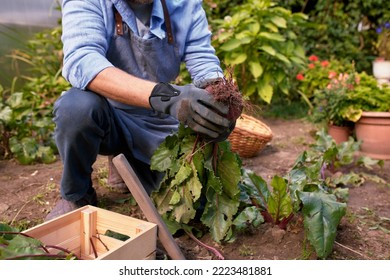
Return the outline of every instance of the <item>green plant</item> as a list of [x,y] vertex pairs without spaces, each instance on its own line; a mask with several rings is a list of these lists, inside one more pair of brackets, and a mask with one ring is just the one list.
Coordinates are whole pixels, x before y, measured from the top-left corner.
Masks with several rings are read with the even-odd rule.
[[363,111],[386,112],[390,112],[390,88],[386,85],[379,85],[377,81],[374,77],[363,72],[363,73],[358,74],[359,79],[357,85],[352,88],[348,94],[349,102],[350,104],[346,110],[346,116],[349,120],[353,121],[357,121],[360,117]]
[[[34,39],[30,40],[27,45],[27,49],[23,51],[19,50],[14,50],[10,56],[18,67],[25,67],[29,68],[29,76],[19,76],[14,78],[14,86],[10,89],[5,90],[0,85],[0,155],[5,158],[13,156],[22,164],[31,164],[35,162],[43,162],[48,163],[55,160],[56,147],[53,138],[54,123],[52,121],[52,112],[54,101],[63,91],[68,89],[70,86],[61,75],[62,63],[62,59],[61,26],[42,32],[36,34]],[[23,80],[22,86],[16,91],[16,80]]]
[[351,126],[360,116],[360,112],[351,108],[350,105],[352,101],[349,94],[358,85],[358,81],[355,72],[337,74],[335,71],[330,73],[328,85],[322,89],[315,91],[313,102],[314,106],[312,111],[311,120],[316,123],[325,122],[323,123],[339,126]]
[[308,54],[315,53],[321,57],[333,57],[339,60],[348,62],[355,61],[357,71],[371,73],[372,69],[372,62],[376,55],[375,44],[377,36],[374,27],[390,20],[390,2],[381,0],[351,0],[347,1],[339,0],[319,0],[315,1],[297,0],[290,0],[288,1],[278,1],[280,4],[289,9],[303,12],[309,16],[308,24],[299,29],[299,39]]
[[[17,229],[12,227],[5,224],[0,223],[0,260],[71,260],[76,259],[75,255],[71,252],[64,248],[59,247],[59,246],[44,244],[39,240],[32,237],[21,232]],[[50,250],[54,250],[58,251],[58,253],[51,253]]]
[[307,67],[299,72],[296,76],[297,81],[296,86],[297,90],[304,100],[310,103],[310,101],[314,95],[317,90],[321,90],[327,86],[334,77],[338,76],[339,73],[343,73],[349,71],[353,69],[353,65],[351,63],[347,64],[340,61],[336,59],[332,58],[328,60],[322,59],[315,55],[311,55],[307,58],[308,60]]
[[230,151],[229,142],[212,143],[199,140],[191,129],[181,126],[176,134],[167,137],[154,154],[151,161],[151,169],[166,173],[159,189],[152,194],[152,198],[156,206],[172,233],[180,229],[191,231],[192,225],[196,219],[196,213],[200,214],[200,221],[210,232],[213,239],[218,242],[231,239],[233,235],[233,229],[245,227],[252,223],[257,225],[263,222],[260,212],[253,208],[240,208],[240,191],[238,186],[241,176],[241,162],[237,155]]
[[350,165],[363,165],[368,168],[376,164],[383,165],[383,161],[372,160],[365,157],[355,159],[354,155],[359,148],[360,143],[353,140],[337,145],[332,138],[323,131],[317,132],[317,142],[300,155],[287,175],[283,177],[277,175],[273,176],[269,187],[267,182],[252,171],[244,168],[238,156],[231,152],[227,140],[216,144],[197,141],[196,135],[190,130],[181,126],[177,133],[166,138],[153,156],[151,164],[152,168],[166,174],[159,188],[151,195],[156,207],[173,234],[181,228],[188,232],[195,230],[201,235],[206,228],[216,242],[231,242],[235,240],[238,233],[252,227],[256,227],[265,221],[270,222],[284,229],[294,216],[303,215],[308,239],[316,251],[318,257],[325,258],[330,254],[340,220],[345,214],[348,190],[345,186],[363,184],[366,175],[351,173],[339,175],[341,168]]
[[270,103],[275,92],[289,93],[291,81],[290,72],[296,68],[302,68],[305,63],[304,50],[297,42],[297,37],[294,30],[306,20],[306,15],[299,13],[292,13],[288,10],[283,8],[268,0],[247,0],[242,4],[232,8],[230,16],[226,16],[223,20],[217,19],[211,21],[215,30],[213,40],[219,58],[226,64],[234,68],[234,76],[243,94],[258,103],[262,101]]

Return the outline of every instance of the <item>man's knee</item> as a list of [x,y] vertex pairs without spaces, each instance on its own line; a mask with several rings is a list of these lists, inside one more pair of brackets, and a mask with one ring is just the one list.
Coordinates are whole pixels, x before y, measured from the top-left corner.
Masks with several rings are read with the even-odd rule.
[[75,88],[71,88],[71,89],[63,93],[59,99],[56,102],[54,106],[54,120],[57,124],[62,123],[68,125],[73,125],[77,124],[80,126],[95,116],[106,112],[108,104],[105,98],[97,94],[90,91],[85,91]]

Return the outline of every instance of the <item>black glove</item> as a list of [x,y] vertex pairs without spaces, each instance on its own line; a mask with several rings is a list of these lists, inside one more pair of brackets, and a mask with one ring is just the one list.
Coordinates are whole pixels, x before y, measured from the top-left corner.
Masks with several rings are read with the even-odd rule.
[[232,123],[226,117],[229,109],[228,106],[214,100],[212,96],[204,89],[198,88],[193,85],[179,86],[173,85],[166,83],[158,83],[154,88],[149,99],[149,102],[153,110],[171,115],[177,119],[183,124],[188,126],[196,132],[204,135],[212,140],[218,139],[219,142],[222,136],[229,135]]

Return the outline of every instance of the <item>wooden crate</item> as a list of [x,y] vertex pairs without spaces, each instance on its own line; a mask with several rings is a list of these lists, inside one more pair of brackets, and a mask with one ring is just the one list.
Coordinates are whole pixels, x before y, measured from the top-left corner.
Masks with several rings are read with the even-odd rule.
[[[88,205],[27,230],[23,232],[41,241],[46,245],[55,245],[70,250],[80,259],[91,260],[95,259],[102,260],[131,260],[154,259],[155,255],[157,238],[157,225],[152,223],[137,219],[93,206]],[[130,239],[123,241],[104,235],[107,229],[109,230],[130,236]],[[56,253],[55,248],[52,253]],[[96,251],[97,257],[94,256]]]

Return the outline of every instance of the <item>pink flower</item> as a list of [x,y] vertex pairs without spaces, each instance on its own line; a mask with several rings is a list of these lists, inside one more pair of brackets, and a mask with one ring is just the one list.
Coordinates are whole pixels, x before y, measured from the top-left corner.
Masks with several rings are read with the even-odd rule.
[[316,56],[315,55],[311,55],[310,57],[309,55],[309,61],[315,62],[319,60],[320,59]]
[[315,65],[313,63],[309,63],[311,64],[308,64],[309,69],[311,69],[315,68]]
[[296,79],[300,81],[304,80],[304,75],[301,73],[300,73],[296,75]]
[[338,74],[334,71],[329,71],[328,78],[331,79],[335,78],[337,75]]

